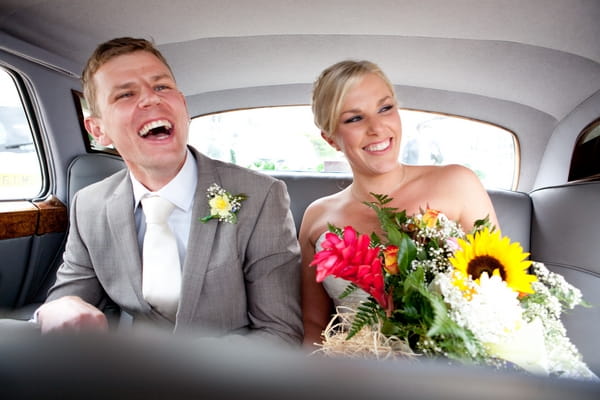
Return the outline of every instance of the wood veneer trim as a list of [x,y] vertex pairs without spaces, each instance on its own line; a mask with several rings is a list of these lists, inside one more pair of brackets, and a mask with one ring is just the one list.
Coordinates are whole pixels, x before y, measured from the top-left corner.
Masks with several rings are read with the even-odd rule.
[[68,225],[68,214],[66,206],[58,199],[54,195],[42,200],[33,202],[27,201],[18,201],[0,202],[0,240],[22,237],[26,236],[41,235],[56,232],[66,232]]

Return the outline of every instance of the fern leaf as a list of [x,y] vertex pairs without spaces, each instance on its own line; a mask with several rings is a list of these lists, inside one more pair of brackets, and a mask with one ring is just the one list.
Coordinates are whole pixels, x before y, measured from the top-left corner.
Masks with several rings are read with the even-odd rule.
[[364,327],[368,325],[372,325],[377,323],[379,319],[381,311],[377,303],[371,301],[367,301],[358,306],[357,311],[355,315],[349,332],[346,338],[347,340],[351,338],[355,335]]

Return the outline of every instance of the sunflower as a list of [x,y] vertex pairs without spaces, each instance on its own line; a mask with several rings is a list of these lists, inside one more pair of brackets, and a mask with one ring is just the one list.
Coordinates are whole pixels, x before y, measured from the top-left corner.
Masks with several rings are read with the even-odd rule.
[[[532,262],[526,259],[530,253],[524,253],[519,243],[515,242],[511,243],[509,237],[501,237],[500,230],[491,231],[486,228],[482,231],[467,235],[466,240],[458,239],[460,247],[449,260],[460,276],[465,277],[469,276],[478,284],[481,276],[485,271],[489,277],[496,275],[501,277],[509,287],[518,292],[531,294],[535,293],[530,284],[538,279],[535,275],[528,274],[527,270]],[[462,289],[465,283],[458,280],[454,284]]]

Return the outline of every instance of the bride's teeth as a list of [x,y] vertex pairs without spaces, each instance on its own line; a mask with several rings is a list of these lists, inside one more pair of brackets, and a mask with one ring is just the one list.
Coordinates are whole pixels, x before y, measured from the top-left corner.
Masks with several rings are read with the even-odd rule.
[[389,145],[389,140],[382,142],[368,146],[365,149],[365,150],[370,151],[380,151],[386,149]]
[[148,134],[151,130],[162,126],[167,130],[172,128],[172,126],[170,122],[166,120],[158,120],[147,123],[143,126],[139,132],[140,137],[144,137],[148,135]]

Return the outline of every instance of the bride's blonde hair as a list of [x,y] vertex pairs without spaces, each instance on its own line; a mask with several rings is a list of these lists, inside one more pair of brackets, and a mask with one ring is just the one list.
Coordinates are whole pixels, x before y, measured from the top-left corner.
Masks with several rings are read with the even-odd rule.
[[338,127],[342,104],[348,91],[366,75],[372,73],[380,77],[390,89],[395,101],[397,100],[393,86],[390,81],[380,68],[379,66],[372,62],[364,60],[360,61],[350,60],[344,60],[333,65],[325,69],[320,75],[313,85],[312,108],[315,124],[327,137],[331,137]]

